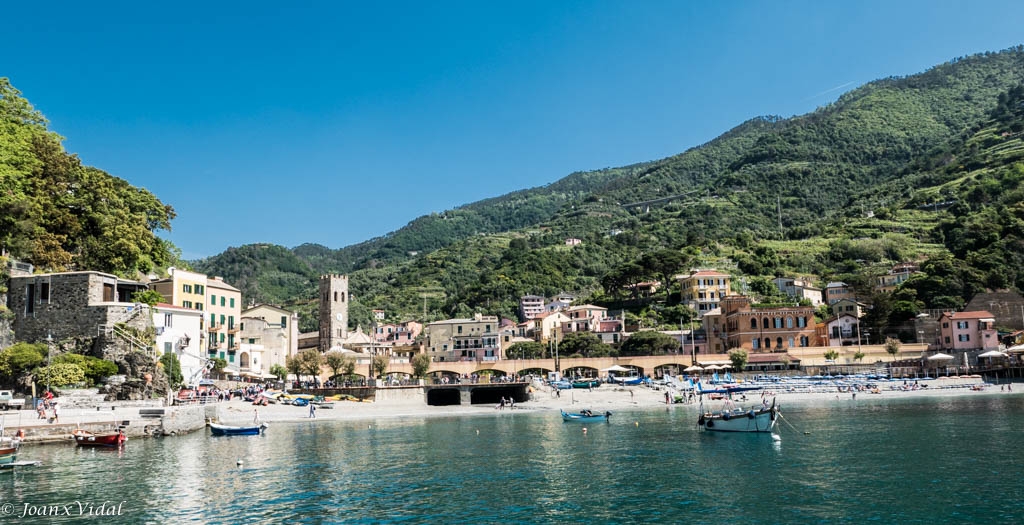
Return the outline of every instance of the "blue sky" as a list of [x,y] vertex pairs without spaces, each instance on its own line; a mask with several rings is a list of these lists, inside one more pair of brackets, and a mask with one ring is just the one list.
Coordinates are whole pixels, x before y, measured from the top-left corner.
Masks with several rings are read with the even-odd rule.
[[148,189],[177,210],[172,232],[163,232],[189,259],[216,254],[231,246],[263,241],[292,247],[309,241],[337,248],[384,234],[423,214],[554,181],[574,171],[624,165],[672,155],[709,140],[754,115],[799,115],[836,99],[843,92],[877,78],[915,73],[952,58],[1021,44],[1024,2],[660,2],[543,1],[491,2],[255,2],[19,2],[3,6],[5,51],[0,58],[0,71],[51,120],[51,128],[67,138],[64,146],[90,164]]

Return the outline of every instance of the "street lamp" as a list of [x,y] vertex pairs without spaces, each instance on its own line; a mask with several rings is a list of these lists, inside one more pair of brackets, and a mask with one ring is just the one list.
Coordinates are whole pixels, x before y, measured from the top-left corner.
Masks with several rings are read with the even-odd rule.
[[47,392],[50,392],[50,383],[52,375],[51,361],[52,347],[52,331],[48,331],[48,334],[46,339],[47,343]]

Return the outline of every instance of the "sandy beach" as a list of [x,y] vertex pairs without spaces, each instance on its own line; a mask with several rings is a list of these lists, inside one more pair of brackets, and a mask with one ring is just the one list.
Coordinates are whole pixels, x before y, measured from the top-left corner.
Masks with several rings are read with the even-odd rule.
[[[604,385],[591,390],[581,389],[563,390],[558,396],[546,388],[534,390],[531,400],[515,404],[514,408],[499,409],[492,405],[429,406],[421,401],[395,402],[335,402],[330,409],[316,409],[316,421],[358,420],[406,417],[446,417],[549,412],[557,415],[558,410],[577,411],[586,408],[594,411],[639,410],[652,408],[698,411],[698,402],[665,404],[665,390],[638,386],[627,387]],[[774,392],[777,402],[785,406],[813,404],[851,403],[900,398],[1005,395],[1014,395],[1024,391],[1024,387],[1012,392],[1001,391],[998,385],[989,385],[979,392],[966,387],[952,388],[936,388],[929,388],[913,391],[882,390],[878,395],[860,391],[855,397],[850,393],[826,392]],[[260,420],[266,422],[310,422],[309,408],[278,404],[256,407],[242,400],[220,403],[218,412],[220,421],[226,424],[246,424],[252,422],[257,410]],[[759,391],[746,392],[747,401],[736,399],[739,404],[757,404],[761,399]],[[711,401],[705,397],[705,407],[719,407],[723,401]]]

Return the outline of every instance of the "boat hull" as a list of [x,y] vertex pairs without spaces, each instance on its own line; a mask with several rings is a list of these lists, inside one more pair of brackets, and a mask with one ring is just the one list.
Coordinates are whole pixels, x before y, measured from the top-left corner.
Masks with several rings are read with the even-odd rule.
[[121,446],[125,443],[126,439],[125,435],[120,432],[109,432],[97,434],[85,431],[75,431],[73,434],[77,446],[86,447],[97,447],[116,448]]
[[222,425],[211,423],[210,425],[211,433],[215,436],[227,436],[250,435],[259,435],[267,428],[265,424],[254,426],[241,427],[235,426]]
[[0,465],[10,464],[16,461],[17,457],[17,448],[8,448],[6,449],[0,449]]
[[588,381],[575,381],[571,383],[573,389],[587,389],[600,387],[600,381],[596,380],[590,380]]
[[720,412],[702,414],[698,420],[698,424],[704,430],[716,432],[758,432],[767,433],[773,430],[777,420],[778,409],[774,407],[759,410]]
[[609,411],[602,414],[587,415],[580,413],[567,413],[561,410],[561,415],[564,422],[607,422],[611,414]]

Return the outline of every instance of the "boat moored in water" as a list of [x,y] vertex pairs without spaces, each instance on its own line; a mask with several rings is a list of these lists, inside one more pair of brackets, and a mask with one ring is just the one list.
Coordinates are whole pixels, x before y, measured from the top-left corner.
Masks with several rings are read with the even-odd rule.
[[586,410],[576,413],[568,413],[563,410],[560,410],[564,422],[596,422],[607,421],[612,414],[608,411],[601,413],[596,413]]
[[698,426],[707,431],[724,432],[772,432],[779,414],[779,410],[773,398],[771,406],[753,407],[749,409],[737,408],[728,408],[718,411],[702,411],[698,419]]
[[79,428],[74,430],[72,434],[76,442],[76,446],[85,446],[115,448],[123,446],[127,440],[125,433],[120,428],[116,431],[101,432],[97,433],[87,431]]
[[215,436],[248,435],[261,435],[269,426],[265,423],[260,423],[259,425],[239,426],[224,425],[210,422],[209,424],[212,434]]

